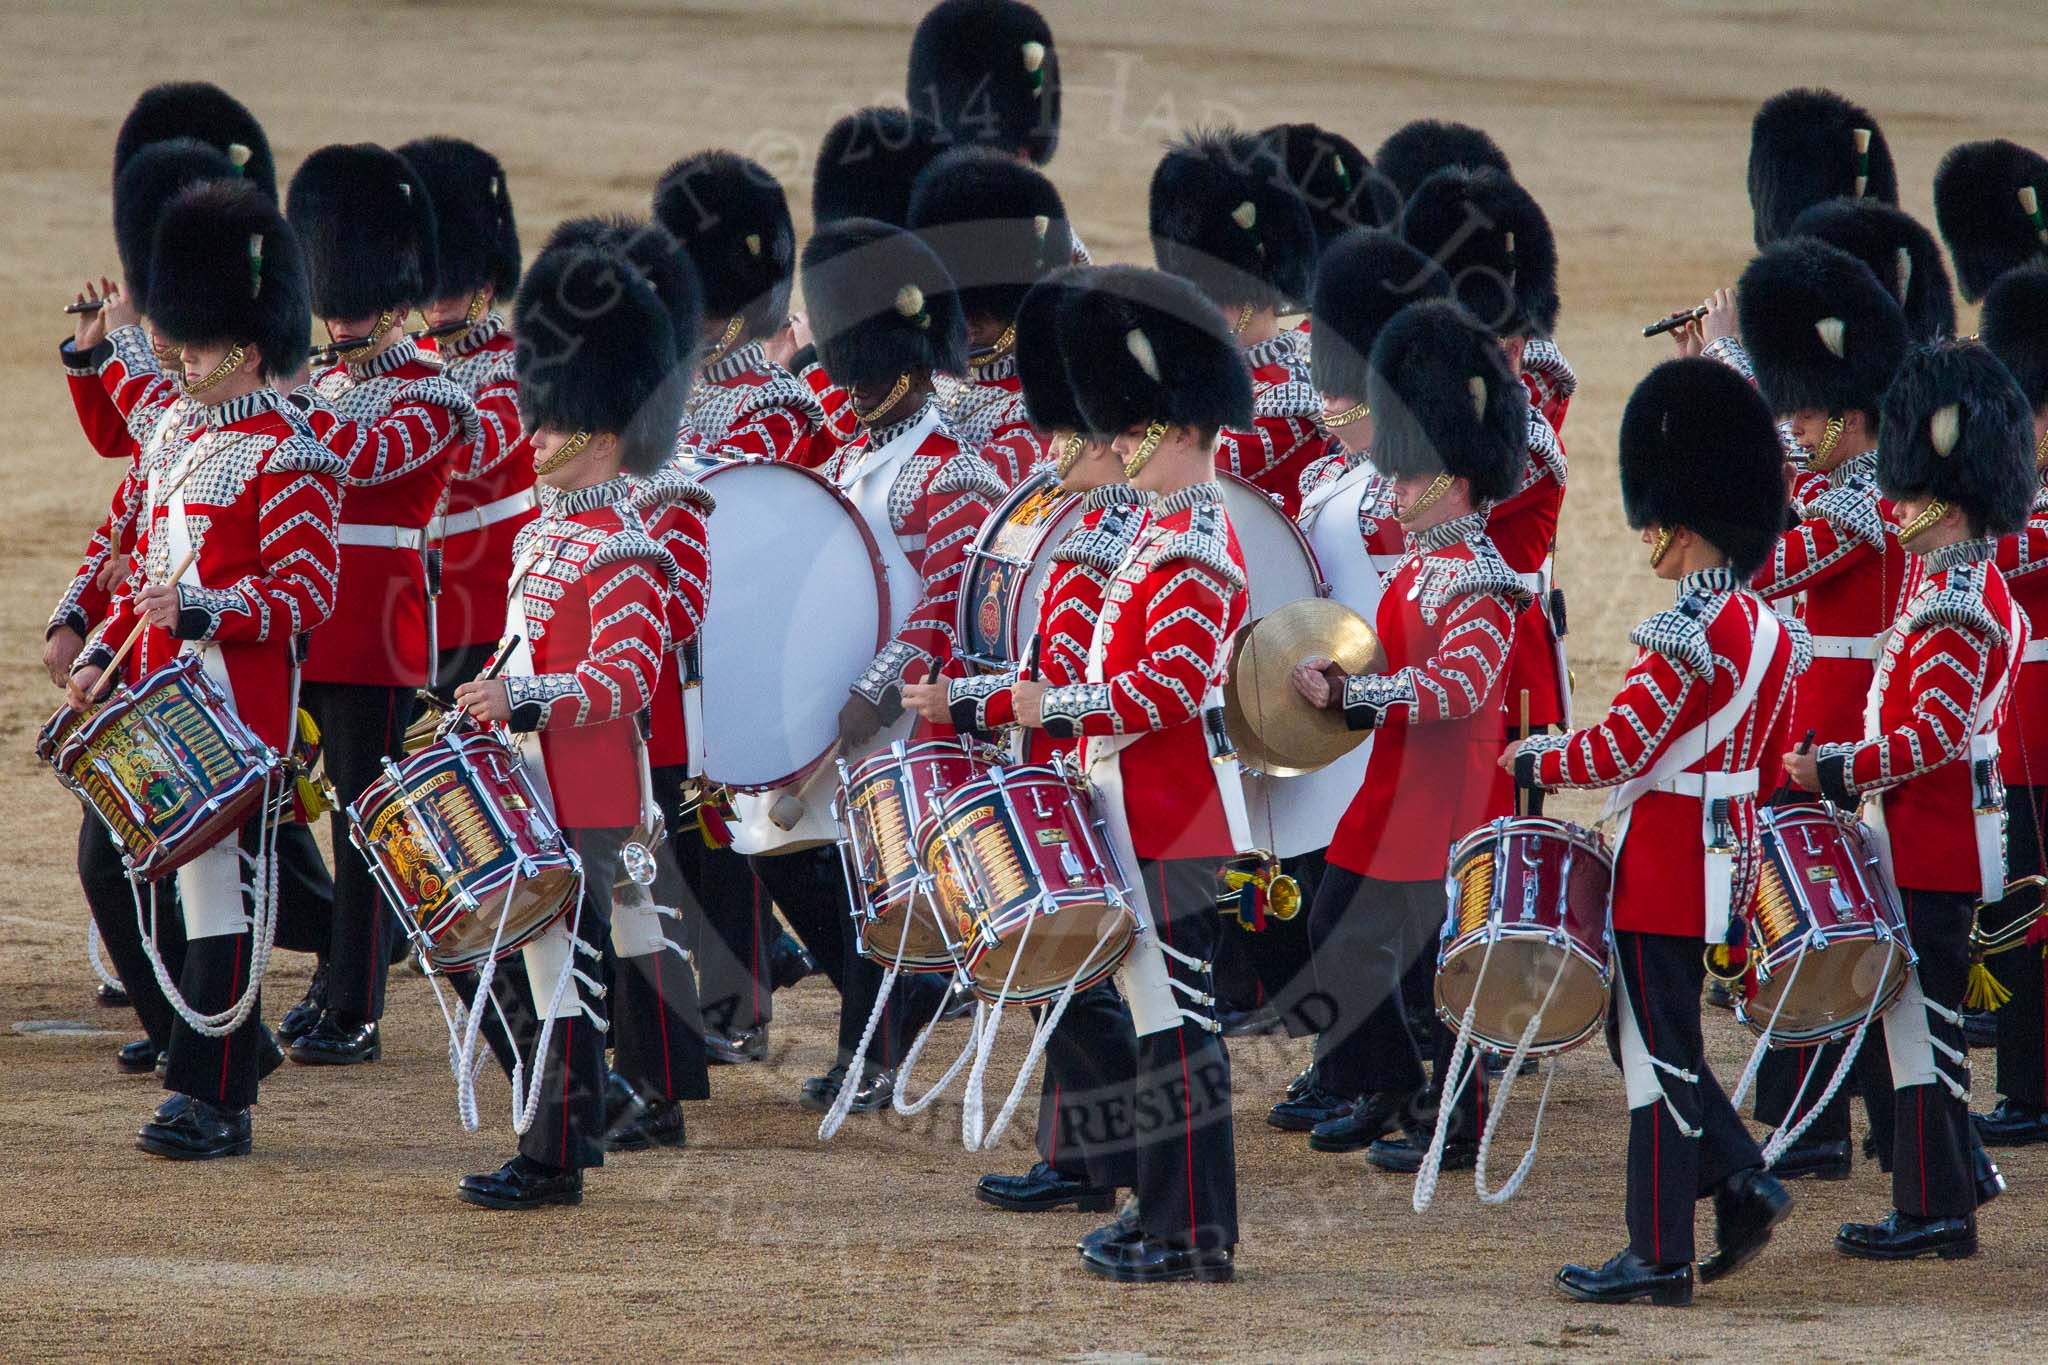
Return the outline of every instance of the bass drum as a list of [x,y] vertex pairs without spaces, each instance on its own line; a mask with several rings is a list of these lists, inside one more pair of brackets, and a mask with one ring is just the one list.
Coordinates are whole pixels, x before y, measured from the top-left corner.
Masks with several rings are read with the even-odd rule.
[[741,793],[763,792],[800,782],[819,768],[835,741],[848,681],[858,676],[889,638],[894,619],[882,559],[868,525],[845,495],[819,474],[786,461],[707,462],[693,473],[716,495],[706,534],[717,583],[699,634],[702,677],[702,772],[706,780]]
[[[1288,521],[1280,508],[1248,484],[1264,507],[1248,507],[1241,520],[1231,476],[1225,476],[1226,496],[1248,565],[1252,603],[1248,623],[1284,604],[1305,597],[1329,596],[1374,622],[1380,595],[1380,581],[1357,528],[1357,509],[1370,481],[1355,469],[1325,498],[1304,510],[1301,525]],[[1362,784],[1372,745],[1369,739],[1334,762],[1309,774],[1275,777],[1246,767],[1243,774],[1247,813],[1253,844],[1286,859],[1326,848],[1345,809]],[[1290,584],[1294,590],[1276,600],[1262,590],[1261,570],[1276,562],[1280,572],[1266,572],[1265,582]],[[1267,511],[1280,518],[1290,536],[1273,535]],[[1263,538],[1257,560],[1247,526]]]
[[1323,577],[1314,551],[1298,526],[1270,496],[1247,481],[1226,472],[1218,472],[1227,513],[1247,566],[1247,620],[1257,619],[1290,602],[1323,595]]
[[980,530],[969,558],[956,628],[965,660],[981,668],[1000,671],[1014,666],[1025,657],[1026,647],[1037,631],[1041,591],[1050,572],[1052,552],[1078,524],[1084,512],[1085,495],[1063,491],[1055,474],[1039,469],[1018,485]]

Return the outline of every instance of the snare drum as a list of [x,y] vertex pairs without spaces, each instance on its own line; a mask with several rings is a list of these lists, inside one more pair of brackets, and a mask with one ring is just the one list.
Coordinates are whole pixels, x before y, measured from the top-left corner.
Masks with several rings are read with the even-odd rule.
[[993,768],[943,796],[917,832],[917,849],[934,886],[940,917],[959,927],[962,964],[982,998],[1032,1004],[1050,1001],[1073,981],[1078,992],[1106,978],[1122,963],[1140,929],[1086,795],[1067,776],[1052,767]]
[[385,760],[385,771],[348,810],[349,834],[432,971],[449,972],[480,967],[488,957],[506,957],[537,937],[574,905],[580,889],[580,859],[561,834],[518,753],[492,734],[471,731],[452,733],[403,761]]
[[1755,988],[1749,999],[1737,1001],[1737,1018],[1759,1036],[1768,1028],[1773,1041],[1795,1046],[1822,1043],[1847,1035],[1874,1009],[1880,1014],[1898,997],[1914,958],[1891,890],[1858,821],[1818,804],[1803,804],[1759,809],[1762,862],[1757,894],[1748,920]]
[[1559,1054],[1586,1040],[1601,1025],[1608,1001],[1613,956],[1606,926],[1613,862],[1601,836],[1577,825],[1540,818],[1498,819],[1464,837],[1450,851],[1450,906],[1441,938],[1435,987],[1438,1016],[1455,1031],[1475,998],[1473,1042],[1493,1052],[1512,1053],[1536,1011],[1544,1016],[1529,1047],[1530,1055]]
[[997,670],[1012,668],[1028,655],[1027,644],[1037,632],[1041,593],[1052,566],[1052,553],[1085,515],[1085,495],[1063,491],[1055,474],[1041,469],[1019,484],[983,526],[968,557],[957,625],[963,659],[980,667]]
[[117,688],[97,709],[66,726],[60,714],[45,726],[38,744],[53,743],[58,776],[105,822],[135,875],[152,880],[164,877],[246,823],[262,803],[268,787],[280,803],[289,798],[290,785],[278,780],[283,760],[240,719],[197,655],[185,652],[128,687]]
[[912,839],[936,801],[948,792],[975,779],[990,766],[955,742],[934,740],[909,746],[899,741],[844,773],[838,811],[847,836],[840,843],[843,867],[851,893],[858,943],[862,955],[885,966],[898,964],[908,971],[953,971],[958,944],[949,923],[934,914],[930,885]]

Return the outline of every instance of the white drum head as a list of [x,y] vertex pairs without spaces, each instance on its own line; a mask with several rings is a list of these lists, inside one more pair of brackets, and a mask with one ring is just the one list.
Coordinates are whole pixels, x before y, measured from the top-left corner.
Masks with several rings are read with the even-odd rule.
[[1292,519],[1269,496],[1248,482],[1228,473],[1219,473],[1227,511],[1247,566],[1247,620],[1255,620],[1290,602],[1322,595],[1322,577],[1313,552]]
[[821,477],[793,464],[737,461],[712,467],[702,476],[718,501],[707,526],[714,585],[701,633],[704,775],[711,781],[743,791],[767,790],[795,780],[817,764],[834,741],[848,686],[886,642],[889,617],[881,563],[872,537],[855,507]]
[[1052,553],[1077,526],[1084,511],[1085,498],[1073,496],[1066,498],[1049,520],[1039,527],[1039,537],[1032,551],[1032,563],[1024,578],[1013,611],[1014,627],[1008,638],[1012,663],[1021,663],[1029,651],[1030,643],[1038,630],[1042,593],[1052,567]]
[[1330,496],[1304,515],[1304,531],[1328,585],[1328,595],[1373,622],[1383,589],[1381,574],[1368,555],[1359,523],[1360,505],[1375,481],[1369,464],[1362,464],[1346,475]]

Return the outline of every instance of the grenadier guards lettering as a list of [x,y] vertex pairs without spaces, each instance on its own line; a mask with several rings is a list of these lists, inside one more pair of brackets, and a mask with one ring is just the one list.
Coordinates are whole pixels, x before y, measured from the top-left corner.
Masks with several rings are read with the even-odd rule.
[[[686,1044],[670,1027],[671,999],[690,969],[653,904],[614,898],[622,847],[647,814],[649,780],[640,726],[666,649],[668,598],[682,589],[674,559],[650,537],[635,506],[634,477],[651,477],[671,456],[693,358],[696,312],[643,273],[666,241],[668,273],[685,273],[677,249],[658,228],[571,224],[537,259],[522,286],[517,309],[520,409],[540,481],[551,490],[543,515],[522,532],[516,550],[503,676],[462,684],[455,699],[475,720],[509,726],[564,831],[583,859],[581,908],[523,950],[526,992],[543,1018],[505,1008],[513,1040],[539,1085],[537,1106],[515,1157],[494,1173],[466,1176],[458,1192],[464,1202],[501,1209],[581,1202],[584,1168],[602,1164],[607,1142],[606,1025],[640,1102],[625,1106],[631,1146],[683,1142],[680,1109],[653,1087],[663,1068],[662,1049]],[[586,972],[580,958],[611,961],[609,993],[595,964]],[[494,985],[500,1010],[521,993]]]
[[[2034,631],[2048,635],[2048,486],[2038,481],[2048,477],[2048,269],[2032,266],[2009,271],[1986,294],[1980,316],[1981,339],[2016,378],[2033,414],[2037,484],[2026,526],[1999,541],[1996,566]],[[2048,974],[2048,921],[2037,921],[2018,947],[1988,956],[1987,964],[2010,995],[1997,1010],[1996,1107],[1975,1117],[1977,1131],[1987,1146],[2016,1146],[2048,1141]],[[2029,638],[2000,735],[2000,769],[2008,793],[2007,882],[2042,874],[2048,842],[2048,639]],[[2020,890],[1984,912],[1985,928],[1997,932],[2039,906],[2040,890]]]
[[1135,1212],[1083,1239],[1082,1260],[1093,1273],[1128,1281],[1231,1278],[1239,1238],[1228,1057],[1213,1008],[1213,961],[1221,927],[1216,908],[1222,862],[1250,845],[1238,766],[1220,730],[1220,693],[1227,641],[1245,617],[1245,563],[1213,476],[1218,432],[1250,421],[1252,385],[1224,319],[1188,281],[1160,272],[1118,266],[1103,270],[1058,309],[1058,333],[1078,409],[1090,434],[1109,439],[1135,486],[1157,495],[1155,514],[1110,578],[1082,681],[1054,688],[1022,679],[1012,687],[1016,718],[1062,739],[1085,739],[1085,757],[1099,806],[1147,928],[1121,974],[1138,1036],[1137,1071],[1126,1111],[1134,1125],[1105,1135],[1134,1147]]
[[419,301],[420,313],[432,331],[443,377],[469,395],[478,419],[479,437],[453,456],[443,509],[429,525],[429,578],[437,653],[436,686],[444,697],[479,672],[502,633],[513,538],[536,513],[530,453],[522,445],[514,369],[515,342],[497,305],[510,300],[519,282],[522,255],[505,171],[495,157],[470,141],[433,136],[404,144],[397,151],[423,182],[434,208],[438,298]]
[[1273,167],[1258,138],[1229,128],[1190,134],[1171,146],[1154,171],[1150,191],[1150,227],[1158,268],[1190,280],[1223,312],[1243,352],[1254,387],[1254,421],[1223,432],[1217,467],[1246,479],[1271,495],[1292,515],[1298,508],[1302,472],[1326,451],[1329,439],[1320,427],[1321,403],[1310,380],[1307,334],[1280,326],[1279,315],[1307,301],[1314,263],[1315,237],[1303,200]]
[[971,147],[948,152],[922,171],[913,187],[908,226],[929,244],[957,284],[968,331],[970,369],[965,381],[943,385],[940,396],[949,426],[963,446],[978,451],[1009,488],[1024,479],[1046,454],[1040,435],[1027,418],[1015,353],[1018,309],[1027,290],[1052,270],[1067,267],[1073,256],[1071,235],[1061,197],[1044,175],[1016,158],[991,148]]
[[[1433,1053],[1439,1090],[1453,1039],[1438,1025],[1427,1040],[1411,1035],[1399,983],[1441,925],[1446,852],[1465,832],[1506,811],[1506,786],[1493,766],[1505,734],[1500,692],[1526,590],[1495,549],[1485,529],[1487,504],[1510,493],[1525,449],[1529,403],[1486,326],[1448,298],[1405,307],[1379,330],[1368,362],[1334,366],[1346,388],[1359,387],[1357,368],[1374,415],[1372,458],[1387,480],[1408,544],[1378,603],[1376,624],[1387,670],[1347,677],[1328,659],[1309,659],[1295,668],[1295,687],[1311,706],[1342,709],[1348,726],[1377,732],[1364,780],[1338,824],[1310,913],[1316,989],[1292,1008],[1319,1028],[1313,1083],[1269,1117],[1278,1126],[1309,1129],[1314,1149],[1339,1152],[1369,1148],[1373,1164],[1394,1171],[1417,1170],[1441,1102],[1458,1106],[1445,1166],[1471,1164],[1484,1115],[1484,1094],[1476,1083],[1470,1096],[1433,1094],[1421,1064],[1425,1046]],[[1342,347],[1347,318],[1338,309],[1324,330],[1331,349]]]
[[[142,630],[125,667],[132,683],[192,646],[240,719],[273,750],[289,752],[294,737],[295,639],[327,619],[337,601],[340,460],[318,443],[273,385],[302,365],[311,333],[305,269],[297,243],[272,202],[253,185],[216,181],[195,186],[174,199],[161,216],[153,252],[152,317],[164,336],[181,346],[186,403],[150,434],[137,465],[147,490],[136,545],[140,570],[117,590],[100,637],[81,656],[73,675],[72,704],[82,705],[123,641]],[[255,1003],[275,924],[274,818],[265,812],[177,872],[186,946],[171,1002],[178,1016],[169,1035],[166,1087],[175,1092],[137,1138],[143,1150],[178,1159],[203,1159],[247,1153],[259,1076],[277,1061]]]
[[[2011,374],[1982,346],[1946,342],[1910,351],[1883,400],[1877,477],[1903,519],[1898,537],[1914,560],[1906,601],[1878,660],[1862,739],[1787,757],[1795,781],[1845,809],[1861,806],[1878,835],[1917,958],[1905,991],[1883,1018],[1894,1102],[1891,1129],[1894,1211],[1876,1223],[1844,1223],[1836,1247],[1852,1257],[1886,1260],[1974,1255],[1977,1245],[1976,1208],[2002,1191],[2003,1180],[1973,1135],[1968,1112],[1969,1074],[1960,1017],[1967,980],[1974,906],[2003,894],[2006,826],[1998,738],[2028,638],[2028,625],[1994,564],[1995,539],[2023,528],[2035,487],[2032,413]],[[1865,1093],[1883,1087],[1885,1069],[1857,1057]]]
[[400,755],[416,688],[430,683],[436,662],[425,563],[426,535],[458,452],[482,438],[472,402],[407,335],[401,323],[412,306],[438,298],[433,208],[424,184],[401,157],[371,144],[326,146],[310,155],[293,175],[286,210],[306,247],[315,313],[340,345],[338,362],[296,393],[315,435],[347,462],[342,526],[343,596],[331,625],[309,642],[302,702],[321,732],[325,771],[340,800],[332,819],[336,890],[332,937],[317,984],[322,1016],[292,1044],[292,1059],[313,1065],[374,1061],[397,922],[381,900],[361,854],[347,838],[343,812],[379,774],[382,760]]
[[1627,1179],[1628,1247],[1598,1267],[1567,1265],[1556,1278],[1564,1294],[1592,1302],[1690,1303],[1694,1285],[1694,1205],[1714,1195],[1718,1249],[1700,1262],[1699,1278],[1711,1282],[1741,1268],[1760,1251],[1792,1204],[1711,1073],[1701,1035],[1702,944],[1728,942],[1737,910],[1750,904],[1760,865],[1756,812],[1759,792],[1775,786],[1794,680],[1810,656],[1805,632],[1743,586],[1784,525],[1786,497],[1777,429],[1764,403],[1742,378],[1714,362],[1686,357],[1661,364],[1640,384],[1624,412],[1620,437],[1623,508],[1651,548],[1651,569],[1678,587],[1678,602],[1632,632],[1639,652],[1605,718],[1584,730],[1528,738],[1501,755],[1521,787],[1609,788],[1608,812],[1618,818],[1610,916],[1615,956],[1614,1036],[1630,1103]]
[[[1082,684],[1108,585],[1150,519],[1152,496],[1130,485],[1110,442],[1086,435],[1059,346],[1058,313],[1068,295],[1089,288],[1092,271],[1068,266],[1025,293],[1016,311],[1015,366],[1027,420],[1048,439],[1062,491],[1084,493],[1084,511],[1073,529],[1055,550],[1039,599],[1037,677],[1051,687]],[[1072,1205],[1081,1211],[1108,1211],[1118,1188],[1135,1184],[1134,1154],[1128,1142],[1107,1140],[1109,1105],[1121,1102],[1136,1068],[1135,1043],[1129,1011],[1111,984],[1103,983],[1074,996],[1049,1037],[1035,1144],[1040,1158],[1025,1176],[985,1174],[977,1184],[976,1198],[999,1208],[1030,1212]],[[934,683],[905,685],[905,702],[931,722],[949,721],[963,733],[994,734],[1016,725],[1012,689],[1018,669]],[[1079,762],[1079,745],[1034,728],[1020,731],[1020,757],[1027,763]]]

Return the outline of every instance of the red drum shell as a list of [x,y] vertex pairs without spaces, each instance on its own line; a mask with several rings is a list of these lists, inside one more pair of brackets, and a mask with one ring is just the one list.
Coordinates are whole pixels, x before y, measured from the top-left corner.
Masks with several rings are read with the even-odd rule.
[[842,795],[847,872],[854,891],[857,939],[862,955],[884,966],[898,963],[907,971],[952,971],[956,965],[957,940],[933,911],[922,889],[925,869],[918,858],[916,832],[943,794],[975,779],[990,766],[954,742],[934,740],[912,745],[895,745],[875,753],[850,771]]
[[1477,990],[1474,1042],[1494,1052],[1511,1053],[1556,978],[1557,987],[1529,1049],[1532,1055],[1559,1054],[1586,1040],[1601,1024],[1608,1002],[1612,960],[1607,925],[1613,859],[1598,833],[1568,823],[1538,818],[1498,819],[1462,838],[1449,855],[1451,902],[1441,940],[1435,989],[1438,1016],[1455,1031]]

